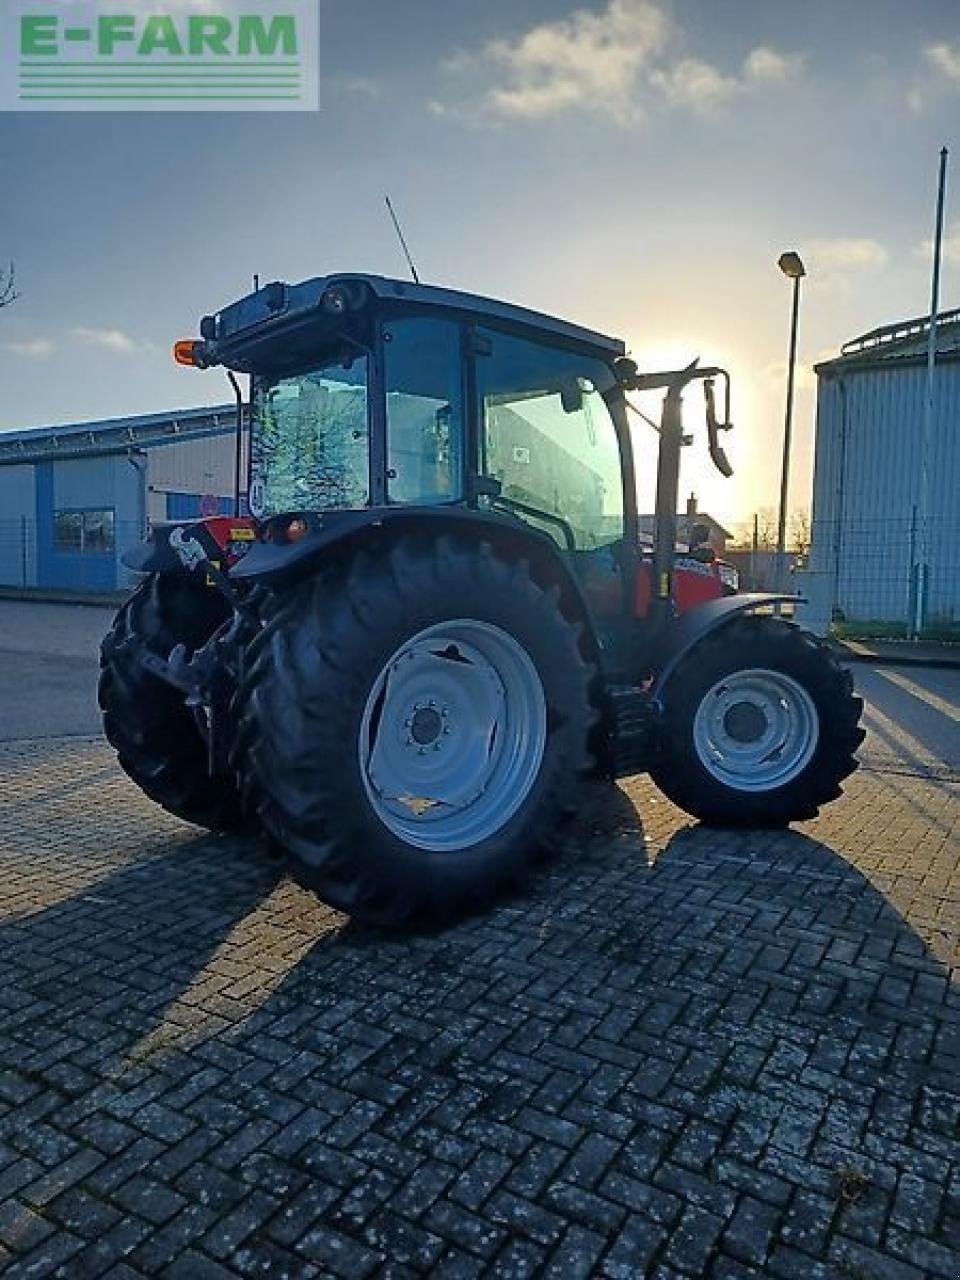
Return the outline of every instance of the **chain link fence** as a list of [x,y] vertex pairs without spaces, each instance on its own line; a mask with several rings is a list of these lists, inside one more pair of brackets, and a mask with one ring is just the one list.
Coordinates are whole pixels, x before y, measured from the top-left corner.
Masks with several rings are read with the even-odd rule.
[[[742,591],[786,591],[802,595],[810,602],[802,614],[805,622],[823,635],[831,630],[844,637],[896,638],[909,635],[917,606],[918,564],[925,559],[922,635],[929,640],[960,640],[960,513],[952,517],[929,521],[929,536],[921,538],[916,519],[899,520],[881,517],[855,521],[814,523],[809,554],[788,553],[781,567],[776,551],[731,548],[723,557],[739,569]],[[123,591],[137,580],[120,562],[123,552],[141,540],[143,531],[137,521],[116,521],[109,512],[58,512],[50,523],[38,529],[36,520],[26,516],[0,517],[0,588],[62,590],[97,593]]]
[[903,638],[911,635],[917,616],[921,568],[923,564],[920,637],[934,641],[960,641],[960,515],[929,520],[925,539],[916,517],[900,519],[881,516],[855,520],[814,522],[807,554],[787,553],[781,570],[776,551],[731,549],[724,556],[741,571],[741,590],[772,591],[782,589],[802,595],[810,603],[801,614],[807,624],[822,634],[832,633],[844,638]]

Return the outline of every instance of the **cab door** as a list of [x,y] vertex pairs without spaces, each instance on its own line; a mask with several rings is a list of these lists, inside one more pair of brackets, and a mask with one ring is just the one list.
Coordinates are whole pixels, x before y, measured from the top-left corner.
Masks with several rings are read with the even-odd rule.
[[632,475],[628,437],[625,446],[613,412],[619,390],[611,366],[594,356],[489,329],[477,330],[475,344],[478,473],[497,482],[499,493],[488,502],[551,537],[575,574],[591,610],[602,645],[613,659],[626,637],[631,618],[630,593],[633,560],[628,535],[632,513],[626,477]]

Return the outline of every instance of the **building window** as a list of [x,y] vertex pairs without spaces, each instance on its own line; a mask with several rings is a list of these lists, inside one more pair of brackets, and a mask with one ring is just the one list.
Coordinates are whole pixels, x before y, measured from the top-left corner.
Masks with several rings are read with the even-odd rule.
[[58,511],[54,513],[54,547],[55,551],[90,555],[112,555],[115,550],[115,514],[111,508],[79,511]]

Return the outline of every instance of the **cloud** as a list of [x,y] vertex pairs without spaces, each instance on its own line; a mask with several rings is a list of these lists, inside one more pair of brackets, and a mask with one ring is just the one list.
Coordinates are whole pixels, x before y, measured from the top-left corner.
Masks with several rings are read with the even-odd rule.
[[947,43],[939,43],[928,47],[923,51],[929,65],[951,84],[960,88],[960,45],[955,46]]
[[3,344],[5,349],[15,355],[30,359],[44,359],[53,353],[54,345],[50,339],[37,338],[17,341],[10,341]]
[[758,46],[747,54],[740,73],[725,74],[713,65],[698,58],[683,58],[668,71],[656,70],[650,80],[663,94],[670,105],[686,107],[701,114],[710,115],[750,89],[770,85],[783,85],[798,78],[803,65],[803,56],[795,54],[784,54],[765,46]]
[[382,86],[375,80],[368,77],[358,76],[335,79],[332,84],[344,92],[374,101],[382,98]]
[[[636,122],[655,109],[687,109],[708,116],[750,90],[787,83],[801,72],[803,57],[760,46],[749,51],[741,68],[729,72],[678,47],[682,40],[664,5],[656,0],[608,0],[603,8],[579,8],[562,18],[538,24],[513,39],[494,39],[476,53],[460,52],[445,61],[443,70],[467,87],[460,92],[468,98],[472,91],[482,111],[507,119],[535,121],[577,111],[613,119],[623,125]],[[469,118],[471,111],[435,99],[427,105],[433,114]]]
[[809,264],[812,274],[846,272],[866,270],[878,270],[889,262],[889,254],[884,245],[872,238],[859,237],[814,240],[808,247]]
[[489,90],[488,103],[501,115],[528,118],[544,117],[572,107],[581,107],[618,117],[634,113],[632,99],[640,73],[667,42],[671,26],[662,8],[651,0],[611,0],[603,11],[580,9],[565,18],[535,26],[513,42],[503,39],[489,43],[482,58],[501,72],[505,82]]
[[137,349],[137,344],[129,335],[118,329],[101,329],[78,327],[71,330],[71,336],[84,344],[101,348],[109,351],[127,353]]
[[[945,228],[942,247],[943,260],[952,265],[960,266],[960,219],[956,219]],[[914,257],[928,264],[932,262],[934,247],[932,236],[920,242],[915,248]]]
[[802,55],[781,53],[766,46],[759,46],[750,51],[744,62],[743,76],[746,82],[756,84],[784,84],[796,79],[803,69],[804,59]]
[[704,114],[710,114],[727,103],[741,91],[742,85],[737,77],[724,75],[709,63],[695,58],[684,58],[668,71],[656,70],[652,76],[652,82],[661,92],[670,105],[685,107]]

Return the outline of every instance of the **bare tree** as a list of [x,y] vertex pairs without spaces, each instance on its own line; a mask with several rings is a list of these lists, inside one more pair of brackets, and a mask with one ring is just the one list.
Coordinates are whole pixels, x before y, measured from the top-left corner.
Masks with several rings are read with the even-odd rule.
[[0,309],[13,304],[20,296],[16,286],[14,264],[11,260],[9,267],[6,271],[0,269]]
[[799,509],[793,513],[791,520],[791,531],[792,549],[799,555],[804,557],[809,553],[812,534],[812,528],[810,512],[805,509]]
[[776,549],[778,533],[777,522],[777,513],[773,508],[765,507],[758,511],[756,520],[757,542],[758,549],[767,551]]

